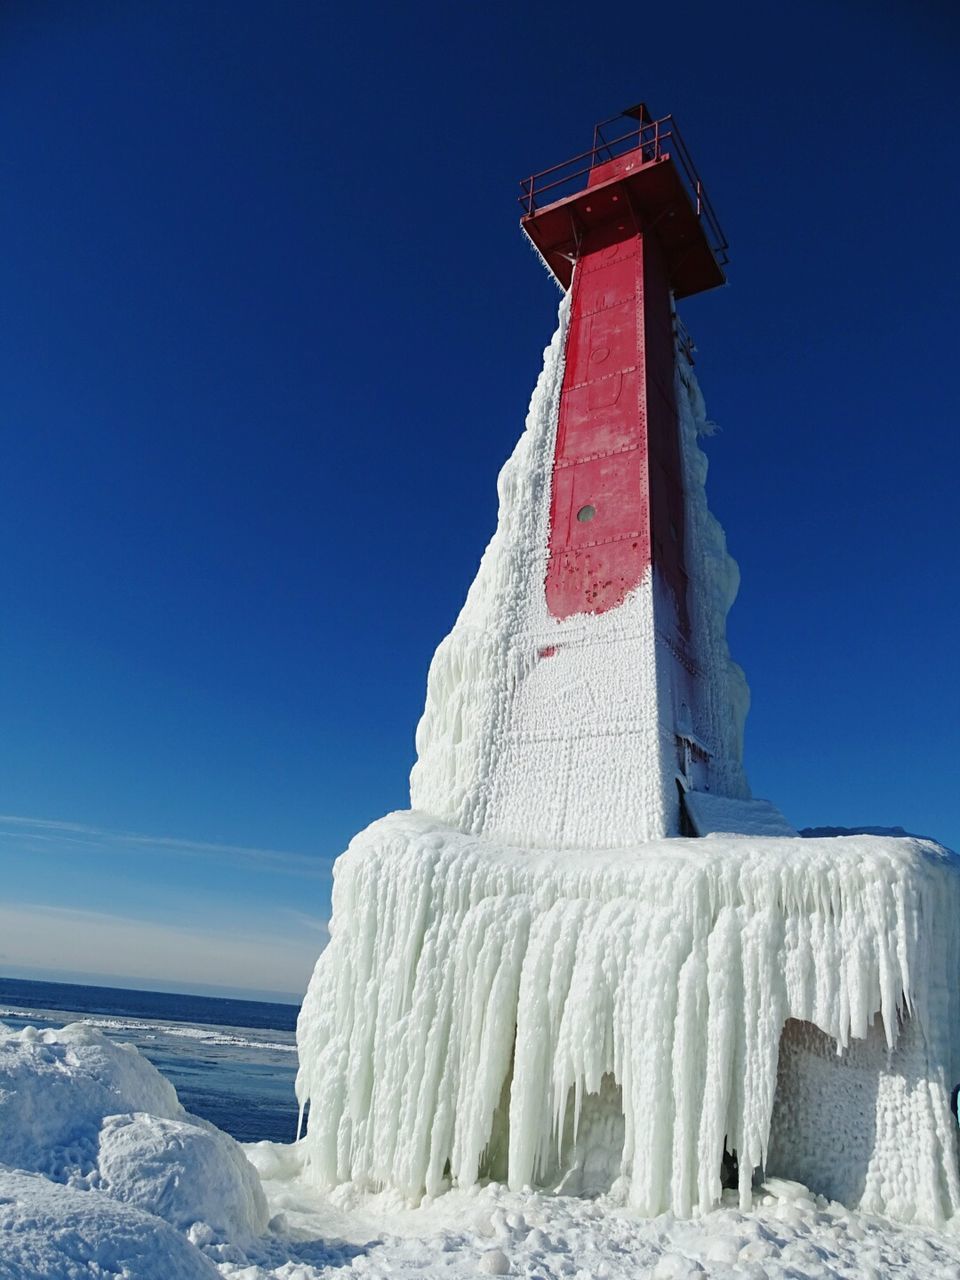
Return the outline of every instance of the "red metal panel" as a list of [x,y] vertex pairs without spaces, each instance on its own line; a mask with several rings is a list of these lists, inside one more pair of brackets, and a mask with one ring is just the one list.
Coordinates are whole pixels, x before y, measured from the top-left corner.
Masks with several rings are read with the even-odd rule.
[[574,277],[554,465],[548,571],[545,584],[548,608],[559,619],[583,612],[600,613],[619,605],[638,584],[653,559],[662,564],[685,621],[685,576],[683,564],[683,499],[675,405],[673,401],[673,345],[669,287],[657,245],[617,219],[584,234]]
[[639,147],[611,160],[598,163],[592,167],[588,176],[588,187],[594,187],[611,179],[625,176],[637,170],[646,161],[642,151]]
[[553,616],[564,617],[581,612],[602,612],[618,605],[640,580],[650,560],[646,442],[639,373],[642,360],[642,278],[639,236],[608,225],[586,233],[574,278],[554,465],[549,562],[546,583],[547,603]]
[[565,391],[562,436],[558,443],[558,459],[564,460],[612,451],[620,447],[635,422],[639,400],[638,370],[634,367]]

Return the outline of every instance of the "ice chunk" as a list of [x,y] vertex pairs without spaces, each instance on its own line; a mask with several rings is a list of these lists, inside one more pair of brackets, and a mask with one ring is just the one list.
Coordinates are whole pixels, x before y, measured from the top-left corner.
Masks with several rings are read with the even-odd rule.
[[481,1254],[479,1265],[480,1269],[484,1274],[495,1275],[507,1275],[511,1271],[509,1260],[502,1250],[496,1248]]
[[256,1171],[232,1137],[213,1127],[141,1114],[107,1117],[100,1133],[98,1167],[100,1189],[119,1200],[154,1213],[184,1231],[198,1220],[208,1225],[221,1238],[234,1240],[261,1233],[267,1226],[266,1202]]

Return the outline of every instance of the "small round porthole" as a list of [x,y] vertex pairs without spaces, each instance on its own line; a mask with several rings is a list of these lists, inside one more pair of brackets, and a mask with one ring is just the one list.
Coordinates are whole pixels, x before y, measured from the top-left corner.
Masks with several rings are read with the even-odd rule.
[[577,513],[577,520],[582,523],[591,521],[594,517],[596,513],[596,509],[593,505],[587,504],[580,508]]

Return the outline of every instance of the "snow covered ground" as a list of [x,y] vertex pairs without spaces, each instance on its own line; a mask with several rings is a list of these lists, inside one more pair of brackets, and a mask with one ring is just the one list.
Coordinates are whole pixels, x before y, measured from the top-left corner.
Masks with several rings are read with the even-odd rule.
[[[745,1213],[730,1205],[687,1221],[666,1214],[647,1220],[602,1198],[595,1200],[530,1192],[511,1192],[496,1184],[449,1192],[412,1210],[391,1193],[360,1197],[346,1188],[326,1197],[298,1181],[292,1150],[263,1144],[246,1150],[262,1172],[275,1226],[292,1236],[310,1237],[320,1231],[329,1242],[340,1239],[338,1258],[356,1248],[349,1267],[359,1275],[410,1280],[419,1277],[446,1277],[451,1280],[490,1274],[557,1280],[636,1280],[640,1277],[674,1280],[697,1276],[790,1278],[811,1277],[923,1277],[927,1280],[960,1276],[960,1236],[894,1225],[883,1219],[856,1214],[812,1196],[797,1184],[771,1183],[769,1192],[758,1193],[752,1210]],[[246,1253],[254,1268],[223,1266],[225,1274],[243,1280],[330,1277],[342,1263],[331,1258],[325,1270],[318,1261],[302,1272],[284,1271],[276,1245],[271,1254]]]
[[814,1197],[797,1184],[771,1182],[746,1213],[731,1204],[685,1221],[668,1214],[648,1219],[605,1198],[580,1198],[480,1184],[409,1207],[395,1191],[363,1196],[347,1186],[325,1195],[300,1176],[306,1147],[259,1143],[242,1149],[228,1136],[183,1111],[172,1088],[135,1049],[108,1041],[94,1028],[75,1026],[58,1031],[0,1034],[0,1280],[218,1280],[329,1280],[351,1274],[378,1280],[461,1280],[488,1275],[581,1280],[680,1280],[684,1277],[856,1278],[936,1280],[960,1277],[960,1232],[897,1225]]

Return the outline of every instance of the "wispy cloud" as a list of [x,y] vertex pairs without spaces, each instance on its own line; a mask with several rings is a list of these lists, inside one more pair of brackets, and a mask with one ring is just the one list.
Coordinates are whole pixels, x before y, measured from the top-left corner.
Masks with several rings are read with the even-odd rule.
[[315,917],[301,911],[286,909],[285,914],[306,928],[329,937],[329,922],[325,919]]
[[15,815],[0,815],[0,845],[28,846],[37,852],[74,850],[79,857],[84,850],[120,854],[136,850],[162,852],[169,855],[211,858],[254,865],[285,873],[313,877],[326,877],[335,859],[330,856],[162,836],[150,836],[132,832],[112,831],[83,824]]

